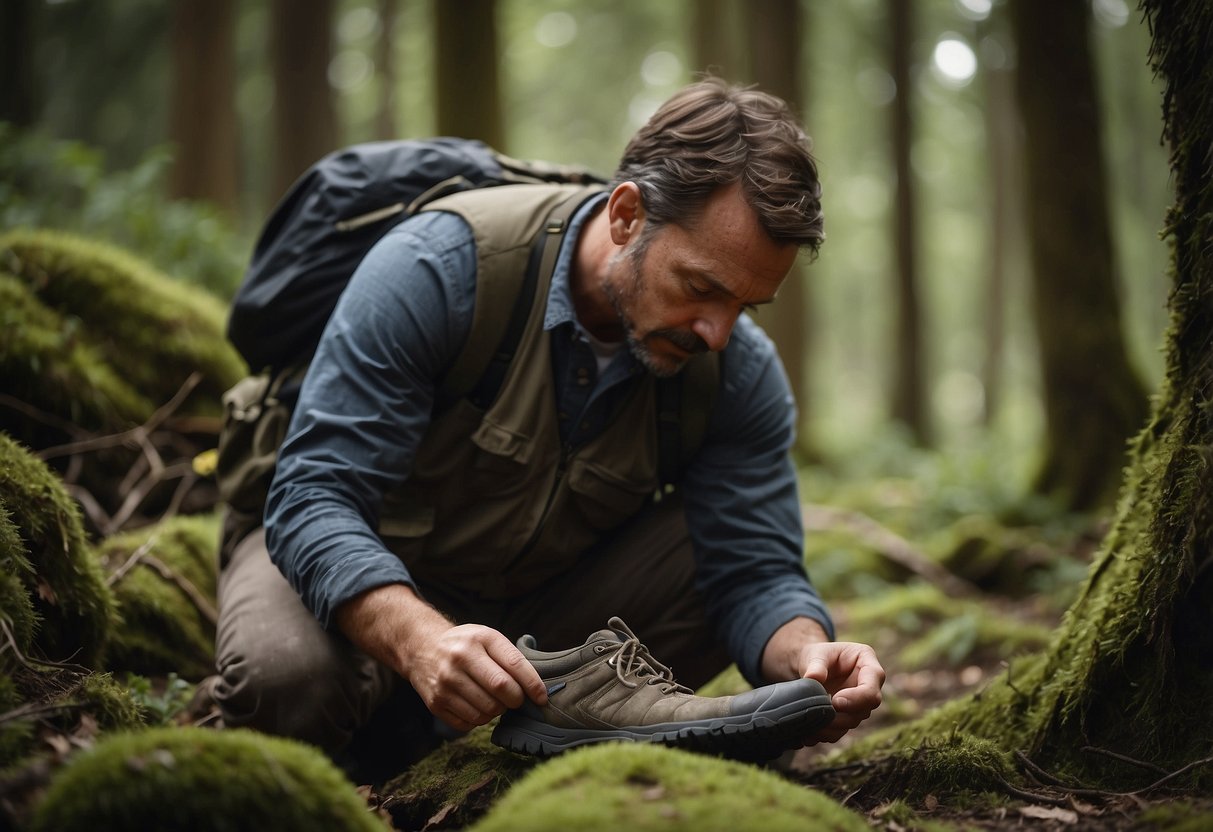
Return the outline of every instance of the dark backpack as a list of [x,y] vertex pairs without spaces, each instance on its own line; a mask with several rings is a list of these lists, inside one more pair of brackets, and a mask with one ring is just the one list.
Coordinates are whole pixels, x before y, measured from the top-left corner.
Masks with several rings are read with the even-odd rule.
[[273,211],[258,240],[249,267],[233,301],[228,324],[228,337],[254,372],[269,368],[272,373],[308,362],[343,289],[367,252],[388,230],[427,203],[444,195],[474,188],[521,183],[600,183],[605,180],[584,169],[511,159],[472,139],[437,138],[360,144],[329,154],[302,175]]

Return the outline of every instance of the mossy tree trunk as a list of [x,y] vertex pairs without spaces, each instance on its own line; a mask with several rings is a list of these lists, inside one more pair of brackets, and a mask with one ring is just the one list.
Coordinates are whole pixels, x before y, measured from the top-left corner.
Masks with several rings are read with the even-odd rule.
[[435,96],[439,134],[481,140],[498,149],[505,150],[505,135],[498,76],[497,0],[465,0],[456,4],[445,0],[433,0],[432,7],[435,24]]
[[397,102],[396,70],[395,49],[396,29],[400,0],[378,0],[377,5],[380,27],[375,44],[375,72],[380,77],[375,120],[375,137],[381,140],[389,140],[397,138],[400,132]]
[[[868,744],[851,750],[857,756],[885,743],[909,749],[961,732],[992,741],[1005,751],[1026,750],[1047,766],[1116,788],[1154,782],[1160,775],[1085,749],[1100,746],[1173,770],[1208,756],[1213,745],[1213,491],[1209,488],[1213,444],[1213,64],[1208,59],[1208,44],[1213,42],[1213,8],[1203,0],[1147,0],[1143,3],[1153,34],[1154,66],[1167,83],[1164,97],[1165,134],[1170,146],[1176,201],[1168,217],[1167,230],[1174,248],[1166,376],[1146,427],[1131,445],[1131,464],[1123,486],[1114,525],[1090,571],[1088,581],[1043,655],[1015,662],[1004,675],[979,694],[956,702],[902,728],[892,737],[872,737]],[[1207,790],[1213,782],[1209,767],[1192,769],[1196,786]],[[1192,786],[1193,779],[1178,779],[1172,785]]]
[[1036,490],[1078,511],[1111,504],[1121,477],[1124,441],[1141,427],[1148,409],[1145,389],[1129,363],[1122,331],[1101,139],[1101,122],[1089,38],[1089,4],[1046,0],[1012,0],[1010,14],[1018,50],[1017,92],[1024,124],[1027,185],[1027,217],[1034,284],[1034,311],[1040,348],[1046,428],[1045,459]]

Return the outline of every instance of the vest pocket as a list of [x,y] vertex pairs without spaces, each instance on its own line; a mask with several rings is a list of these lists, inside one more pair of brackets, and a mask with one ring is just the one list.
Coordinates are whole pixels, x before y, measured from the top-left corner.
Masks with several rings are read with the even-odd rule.
[[527,477],[529,472],[526,464],[530,458],[533,444],[529,437],[521,436],[485,420],[471,437],[475,449],[470,465],[466,470],[464,485],[469,492],[481,496],[505,496],[524,490],[530,486]]
[[587,524],[598,531],[610,529],[639,512],[651,495],[655,487],[655,481],[638,482],[624,478],[607,468],[575,458],[570,466],[568,474],[568,487],[573,494],[575,506]]

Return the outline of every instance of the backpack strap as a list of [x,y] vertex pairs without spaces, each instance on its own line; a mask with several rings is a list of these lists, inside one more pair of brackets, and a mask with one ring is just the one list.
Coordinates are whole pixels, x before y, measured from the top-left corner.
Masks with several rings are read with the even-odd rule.
[[601,188],[579,188],[550,211],[542,227],[533,239],[524,273],[502,273],[480,285],[483,276],[478,276],[476,304],[487,310],[511,307],[509,319],[496,326],[490,325],[503,319],[492,315],[476,315],[467,342],[442,381],[436,400],[436,410],[441,410],[466,396],[479,408],[487,409],[495,399],[502,385],[530,316],[538,286],[549,284],[571,217],[585,201],[601,192]]

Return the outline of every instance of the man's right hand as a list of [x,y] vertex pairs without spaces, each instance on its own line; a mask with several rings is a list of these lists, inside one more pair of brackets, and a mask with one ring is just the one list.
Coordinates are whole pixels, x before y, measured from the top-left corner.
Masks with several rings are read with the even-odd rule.
[[503,634],[491,628],[474,624],[456,625],[416,595],[412,588],[396,584],[374,588],[348,601],[337,610],[338,627],[364,652],[393,669],[410,683],[433,714],[456,730],[465,731],[488,722],[509,708],[519,707],[527,697],[539,705],[547,704],[546,688],[535,669]]

